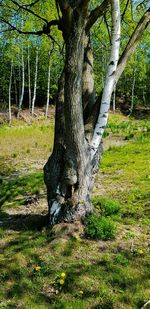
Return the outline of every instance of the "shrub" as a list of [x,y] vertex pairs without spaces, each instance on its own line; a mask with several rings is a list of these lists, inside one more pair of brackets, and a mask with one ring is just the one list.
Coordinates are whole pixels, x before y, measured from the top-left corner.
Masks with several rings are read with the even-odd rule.
[[102,214],[102,215],[106,216],[110,216],[114,214],[118,213],[121,207],[121,205],[116,201],[114,201],[110,199],[105,199],[97,197],[96,196],[93,200],[93,203],[95,207],[100,209]]
[[99,239],[104,240],[113,239],[115,236],[116,228],[114,224],[111,220],[110,218],[100,217],[95,214],[92,214],[88,216],[86,220],[85,232],[86,236],[91,238],[92,239]]

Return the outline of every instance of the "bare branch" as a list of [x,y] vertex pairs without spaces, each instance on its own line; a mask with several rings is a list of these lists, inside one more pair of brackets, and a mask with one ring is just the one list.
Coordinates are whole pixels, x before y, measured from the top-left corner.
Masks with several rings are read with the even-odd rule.
[[128,8],[128,5],[130,1],[131,0],[127,0],[123,13],[121,19],[121,23],[124,19],[124,15],[125,16],[127,8]]
[[19,9],[22,9],[33,15],[38,18],[42,20],[46,23],[48,22],[46,19],[40,16],[27,7],[23,5],[21,5],[17,2],[14,0],[10,0],[11,2],[17,6],[18,6]]
[[31,7],[38,3],[40,0],[36,0],[30,4],[25,4],[22,6],[27,7]]
[[10,31],[14,30],[18,32],[20,34],[27,34],[38,35],[40,36],[44,33],[43,30],[35,31],[23,31],[19,29],[15,26],[13,25],[8,21],[2,17],[0,17],[0,20],[9,26],[11,28],[5,29],[5,33],[6,31]]
[[112,1],[108,0],[104,0],[101,5],[96,8],[92,11],[91,12],[88,19],[86,28],[87,32],[93,25],[97,20],[99,17],[103,16],[103,15],[109,7],[110,6],[110,2]]

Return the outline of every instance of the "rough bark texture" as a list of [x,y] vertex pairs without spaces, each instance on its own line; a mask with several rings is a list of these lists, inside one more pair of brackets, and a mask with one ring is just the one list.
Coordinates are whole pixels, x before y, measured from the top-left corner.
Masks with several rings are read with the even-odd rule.
[[[69,30],[65,29],[64,34],[66,45],[66,51],[65,74],[63,73],[62,83],[59,89],[59,94],[63,94],[63,99],[59,101],[59,99],[57,100],[56,113],[56,117],[58,112],[60,120],[60,108],[62,111],[62,116],[64,120],[61,124],[61,135],[57,136],[58,124],[57,119],[56,119],[55,130],[55,140],[53,152],[45,167],[45,181],[47,186],[50,218],[50,223],[53,224],[62,220],[68,221],[72,221],[83,218],[87,213],[92,211],[92,207],[90,203],[89,193],[91,185],[91,169],[93,168],[90,161],[90,149],[85,137],[83,115],[83,94],[82,81],[84,73],[83,74],[84,55],[88,53],[85,49],[85,43],[86,39],[85,32],[85,25],[87,13],[87,5],[79,7],[82,11],[78,11],[79,8],[69,6],[68,13],[64,17],[64,22],[68,24]],[[87,57],[86,60],[86,76],[84,80],[88,80]],[[64,11],[64,5],[61,10]],[[58,142],[61,136],[61,142]],[[88,46],[88,41],[86,47]],[[53,177],[55,172],[55,177]]]
[[[61,221],[70,222],[84,218],[88,213],[94,211],[90,202],[91,194],[101,158],[103,149],[102,142],[102,136],[107,123],[108,113],[113,88],[117,78],[117,65],[119,56],[120,34],[120,17],[119,0],[105,1],[98,7],[89,14],[88,9],[89,0],[57,0],[57,3],[66,51],[65,59],[65,66],[59,81],[58,94],[56,105],[54,146],[53,151],[44,168],[44,173],[48,199],[50,224],[54,224]],[[93,60],[92,49],[89,38],[89,34],[90,28],[95,22],[108,8],[111,2],[112,12],[112,23],[111,50],[106,79],[102,96],[95,100],[93,69]]]

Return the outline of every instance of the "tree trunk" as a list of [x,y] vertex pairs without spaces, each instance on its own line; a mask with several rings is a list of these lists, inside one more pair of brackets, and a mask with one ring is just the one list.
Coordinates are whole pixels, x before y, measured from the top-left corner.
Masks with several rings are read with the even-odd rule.
[[49,59],[48,74],[48,79],[47,94],[47,98],[46,107],[46,111],[45,116],[47,120],[49,106],[49,102],[50,90],[50,81],[51,67],[51,61],[50,56],[51,58],[51,52],[49,55]]
[[112,26],[111,45],[111,49],[110,56],[107,73],[103,91],[100,110],[99,116],[96,124],[92,141],[91,155],[94,156],[101,142],[103,134],[105,130],[107,123],[111,97],[116,80],[116,71],[119,57],[120,37],[120,12],[119,1],[117,0],[113,0],[112,3]]
[[[63,221],[70,222],[83,219],[88,213],[93,211],[90,199],[102,152],[101,138],[94,149],[93,145],[93,139],[87,141],[85,130],[86,120],[84,124],[83,111],[83,107],[91,107],[93,103],[94,89],[92,62],[92,56],[89,43],[85,29],[88,12],[87,8],[88,4],[87,0],[81,2],[77,1],[74,7],[70,5],[66,7],[63,1],[60,0],[60,6],[63,16],[63,23],[65,27],[63,33],[65,39],[66,49],[66,55],[65,68],[60,80],[58,97],[56,105],[55,128],[55,136],[53,152],[44,168],[45,180],[47,190],[50,224],[54,224]],[[104,89],[104,93],[109,92],[109,96],[107,96],[107,109],[108,109],[114,82],[113,73],[117,66],[119,45],[119,35],[120,23],[115,21],[120,19],[119,12],[118,0],[113,0],[112,13],[113,20],[112,43],[111,60]],[[102,105],[106,99],[104,94],[102,100]],[[96,136],[97,134],[97,124],[96,126]]]
[[131,115],[133,111],[134,105],[134,92],[135,88],[136,74],[136,69],[134,69],[133,76],[132,90],[131,97],[131,103],[130,112],[128,116],[132,116]]
[[88,117],[91,113],[92,108],[95,102],[95,90],[94,81],[93,62],[93,52],[91,46],[90,38],[90,34],[88,32],[85,36],[85,40],[84,59],[83,69],[82,82],[82,101],[84,113],[84,119],[87,119]]
[[13,72],[14,85],[15,97],[16,107],[18,104],[18,94],[17,87],[16,76],[15,69],[14,67]]
[[24,59],[24,55],[23,44],[22,47],[22,57],[21,55],[22,63],[22,85],[21,94],[19,102],[19,113],[22,107],[23,100],[24,94],[24,88],[25,78],[25,74]]
[[37,47],[36,54],[36,58],[35,71],[35,75],[34,86],[34,90],[32,102],[32,118],[34,114],[35,101],[36,99],[37,82],[38,67],[38,49]]
[[114,85],[113,94],[113,113],[115,113],[116,107],[116,85]]
[[9,125],[11,126],[12,117],[11,112],[11,92],[12,80],[13,66],[13,62],[12,60],[11,65],[10,77],[9,84]]
[[30,54],[29,41],[28,44],[28,86],[29,100],[29,112],[31,109],[31,79],[30,64]]

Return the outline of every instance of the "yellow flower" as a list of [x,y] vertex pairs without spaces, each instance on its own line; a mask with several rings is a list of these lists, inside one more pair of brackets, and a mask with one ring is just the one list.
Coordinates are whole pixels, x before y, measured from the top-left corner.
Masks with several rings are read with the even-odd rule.
[[144,254],[144,251],[141,249],[139,249],[138,252],[140,254]]
[[80,295],[83,295],[83,291],[81,289],[79,292]]
[[62,285],[66,282],[62,279],[60,279],[59,282],[60,285]]
[[37,272],[41,270],[41,267],[40,266],[36,266],[35,269]]
[[61,278],[65,278],[66,276],[66,275],[63,271],[60,276]]

